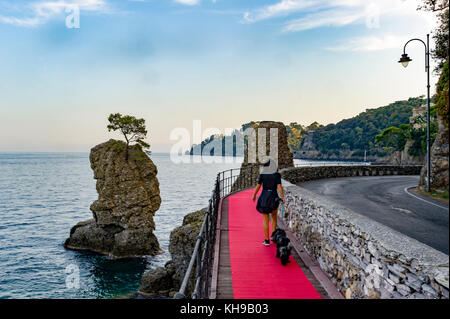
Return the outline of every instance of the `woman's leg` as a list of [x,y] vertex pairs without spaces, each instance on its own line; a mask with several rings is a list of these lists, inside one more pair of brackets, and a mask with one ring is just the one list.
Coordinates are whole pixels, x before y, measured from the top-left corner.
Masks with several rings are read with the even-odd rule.
[[263,225],[265,237],[266,240],[269,240],[269,214],[263,214]]
[[277,220],[278,210],[274,210],[274,212],[273,210],[271,214],[272,224],[272,233],[276,230],[277,226]]

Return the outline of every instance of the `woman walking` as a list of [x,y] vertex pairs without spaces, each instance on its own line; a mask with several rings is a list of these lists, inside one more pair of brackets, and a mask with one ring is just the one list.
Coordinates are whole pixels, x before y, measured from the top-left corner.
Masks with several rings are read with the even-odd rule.
[[[262,245],[268,246],[270,245],[269,234],[269,215],[271,219],[272,233],[277,229],[277,212],[280,201],[285,202],[284,193],[281,183],[281,176],[275,163],[271,158],[263,165],[263,169],[259,176],[257,185],[253,194],[252,200],[255,201],[258,193],[261,187],[263,188],[261,195],[259,197],[257,205],[257,209],[263,216],[263,227],[265,238]],[[278,196],[278,190],[281,197]]]

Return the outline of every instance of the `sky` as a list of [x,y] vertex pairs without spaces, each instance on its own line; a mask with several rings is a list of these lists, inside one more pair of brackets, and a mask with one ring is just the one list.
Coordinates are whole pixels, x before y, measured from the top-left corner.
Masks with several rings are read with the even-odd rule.
[[[146,120],[149,141],[152,152],[168,152],[177,141],[169,138],[175,128],[185,128],[194,140],[193,121],[200,120],[202,129],[215,128],[223,132],[228,128],[240,128],[243,123],[266,120],[293,122],[308,125],[315,121],[325,125],[355,116],[369,108],[375,108],[397,101],[426,94],[426,76],[424,64],[424,46],[416,41],[407,45],[407,53],[413,60],[405,70],[398,62],[406,41],[412,38],[426,39],[436,24],[432,14],[416,10],[420,0],[119,0],[56,0],[12,1],[0,0],[0,151],[36,151],[87,152],[98,143],[121,136],[107,130],[107,117],[111,113],[129,114]],[[432,93],[437,76],[432,74]]]

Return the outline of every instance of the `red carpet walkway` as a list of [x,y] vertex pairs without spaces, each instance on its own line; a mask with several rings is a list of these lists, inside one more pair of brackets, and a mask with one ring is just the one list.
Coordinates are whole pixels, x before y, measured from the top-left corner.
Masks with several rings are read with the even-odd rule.
[[275,257],[276,253],[276,245],[272,242],[269,248],[262,245],[264,238],[261,215],[256,209],[256,203],[251,200],[253,189],[238,193],[229,197],[229,248],[233,293],[235,299],[320,299],[321,297],[307,278],[300,267],[291,256],[290,261],[286,266],[282,265],[279,259]]

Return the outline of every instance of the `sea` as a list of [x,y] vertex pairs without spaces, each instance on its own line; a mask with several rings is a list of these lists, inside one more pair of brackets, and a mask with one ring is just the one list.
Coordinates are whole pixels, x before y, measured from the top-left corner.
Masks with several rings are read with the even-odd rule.
[[[123,259],[114,259],[94,253],[73,251],[64,248],[63,243],[69,235],[71,227],[80,221],[92,218],[92,213],[88,207],[98,198],[88,153],[0,153],[0,299],[18,298],[33,299],[42,299],[127,298],[134,295],[139,287],[141,277],[147,270],[164,265],[171,258],[168,249],[170,232],[176,227],[180,226],[185,215],[207,206],[211,195],[217,173],[228,169],[240,167],[243,158],[222,158],[212,163],[206,163],[200,157],[184,155],[181,163],[172,160],[169,154],[157,153],[149,155],[157,167],[162,203],[154,218],[156,226],[155,232],[163,252],[157,256]],[[295,159],[295,163],[301,165],[317,164],[319,163]]]

